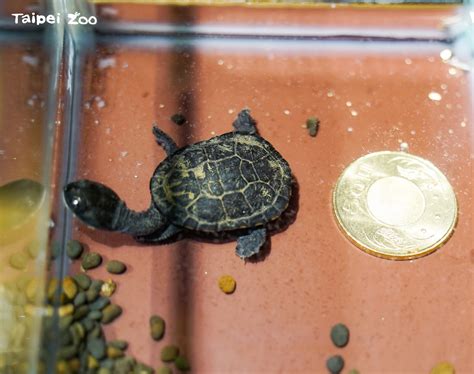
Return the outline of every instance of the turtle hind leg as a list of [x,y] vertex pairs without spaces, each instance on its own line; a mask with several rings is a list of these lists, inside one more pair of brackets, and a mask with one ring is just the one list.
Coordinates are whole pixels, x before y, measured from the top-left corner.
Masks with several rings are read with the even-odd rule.
[[170,223],[164,230],[160,230],[149,235],[137,236],[134,237],[135,240],[141,243],[161,243],[169,241],[173,237],[182,231],[182,228],[174,225]]
[[158,145],[162,147],[169,157],[171,155],[178,150],[178,146],[177,145],[172,138],[163,131],[156,126],[158,125],[154,125],[152,129],[153,134]]
[[240,111],[236,119],[233,123],[233,127],[234,127],[236,132],[247,134],[256,134],[257,132],[256,126],[256,122],[250,115],[250,110],[246,108]]
[[236,254],[238,256],[242,259],[246,259],[258,253],[266,241],[267,231],[265,227],[261,228],[253,229],[246,235],[240,236],[237,241]]

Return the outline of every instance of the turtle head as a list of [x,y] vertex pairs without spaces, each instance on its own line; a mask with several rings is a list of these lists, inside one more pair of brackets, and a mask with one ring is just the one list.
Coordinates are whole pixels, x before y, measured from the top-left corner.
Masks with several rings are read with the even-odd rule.
[[100,229],[107,230],[117,230],[117,221],[120,214],[120,209],[124,204],[116,193],[108,187],[99,183],[87,180],[79,180],[66,185],[63,191],[64,202],[77,218],[89,226]]

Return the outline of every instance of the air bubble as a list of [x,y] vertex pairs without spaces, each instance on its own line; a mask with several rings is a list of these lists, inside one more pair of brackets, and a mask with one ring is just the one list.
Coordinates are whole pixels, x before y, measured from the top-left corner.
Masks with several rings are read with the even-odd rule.
[[443,61],[446,61],[450,59],[453,55],[452,51],[449,49],[445,49],[440,52],[440,56]]
[[428,94],[429,99],[433,101],[441,101],[442,97],[438,92],[433,91]]

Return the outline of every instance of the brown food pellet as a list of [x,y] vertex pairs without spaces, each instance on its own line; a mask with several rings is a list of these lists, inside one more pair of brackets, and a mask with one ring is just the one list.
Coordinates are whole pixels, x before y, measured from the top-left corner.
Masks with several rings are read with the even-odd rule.
[[309,131],[310,136],[314,137],[316,136],[319,129],[319,126],[320,122],[318,118],[312,117],[306,121],[306,126]]
[[66,245],[66,252],[69,258],[72,259],[78,259],[82,254],[84,249],[82,244],[78,241],[74,240],[70,240]]
[[164,366],[158,369],[157,374],[172,374],[172,369],[168,367]]
[[39,253],[40,248],[40,244],[37,240],[30,242],[26,247],[26,251],[30,257],[32,259],[36,259]]
[[92,282],[90,277],[86,274],[82,273],[78,273],[80,274],[77,274],[72,277],[79,286],[81,289],[86,290],[90,287],[91,283]]
[[102,262],[102,258],[98,253],[94,252],[89,252],[84,255],[81,263],[82,267],[84,270],[88,270],[93,269],[99,266]]
[[163,362],[170,362],[174,361],[179,354],[179,348],[173,345],[169,345],[162,348],[160,357]]
[[107,357],[115,359],[116,358],[123,357],[124,355],[124,351],[116,347],[109,345],[107,348]]
[[113,295],[116,289],[116,283],[112,280],[110,279],[108,280],[102,284],[100,294],[102,296],[109,297]]
[[219,287],[224,293],[229,294],[233,293],[235,291],[236,287],[236,282],[234,278],[232,276],[228,275],[224,275],[219,278],[219,282],[218,283]]
[[178,356],[175,360],[175,364],[179,371],[186,371],[190,370],[190,366],[188,360],[183,356]]
[[155,315],[150,318],[150,327],[151,337],[155,340],[159,340],[163,337],[165,329],[165,321],[160,317],[156,315]]
[[455,369],[453,365],[451,363],[447,362],[441,362],[431,369],[430,374],[455,374]]
[[186,123],[186,118],[183,114],[179,113],[176,113],[170,117],[171,121],[178,125],[182,125]]
[[106,266],[106,270],[110,273],[115,274],[121,274],[125,272],[126,270],[126,266],[123,262],[116,260],[112,260],[108,262]]
[[76,283],[72,277],[66,276],[63,281],[63,291],[65,295],[66,295],[68,299],[73,300],[76,295],[78,291],[78,288]]
[[103,324],[107,324],[111,322],[121,315],[122,313],[122,308],[119,306],[115,304],[108,304],[102,311],[102,320],[101,320]]
[[28,283],[26,287],[25,292],[27,298],[30,302],[34,302],[36,298],[38,289],[38,282],[37,280],[33,278]]
[[25,253],[20,252],[16,253],[15,253],[10,256],[9,261],[10,266],[18,270],[24,270],[26,267],[29,259],[27,255]]
[[47,292],[47,296],[50,301],[53,301],[56,291],[58,287],[58,280],[55,278],[51,278],[48,284]]

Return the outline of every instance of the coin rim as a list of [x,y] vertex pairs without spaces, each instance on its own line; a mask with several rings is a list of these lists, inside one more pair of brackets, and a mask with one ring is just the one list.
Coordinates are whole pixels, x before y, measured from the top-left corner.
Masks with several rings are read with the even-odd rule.
[[[332,210],[335,217],[337,225],[346,237],[358,248],[371,255],[381,258],[401,261],[414,259],[422,257],[434,252],[446,243],[454,233],[456,227],[458,222],[459,214],[459,205],[457,197],[451,184],[443,172],[430,161],[419,156],[414,155],[410,153],[398,151],[376,151],[364,155],[354,160],[342,170],[334,186],[332,193]],[[354,237],[344,226],[342,220],[337,211],[336,206],[336,194],[339,185],[346,171],[354,164],[372,156],[381,155],[383,154],[398,155],[408,155],[417,159],[424,163],[426,163],[440,173],[451,189],[454,199],[454,219],[450,226],[442,237],[432,245],[420,252],[408,255],[393,255],[381,252],[365,245]]]

